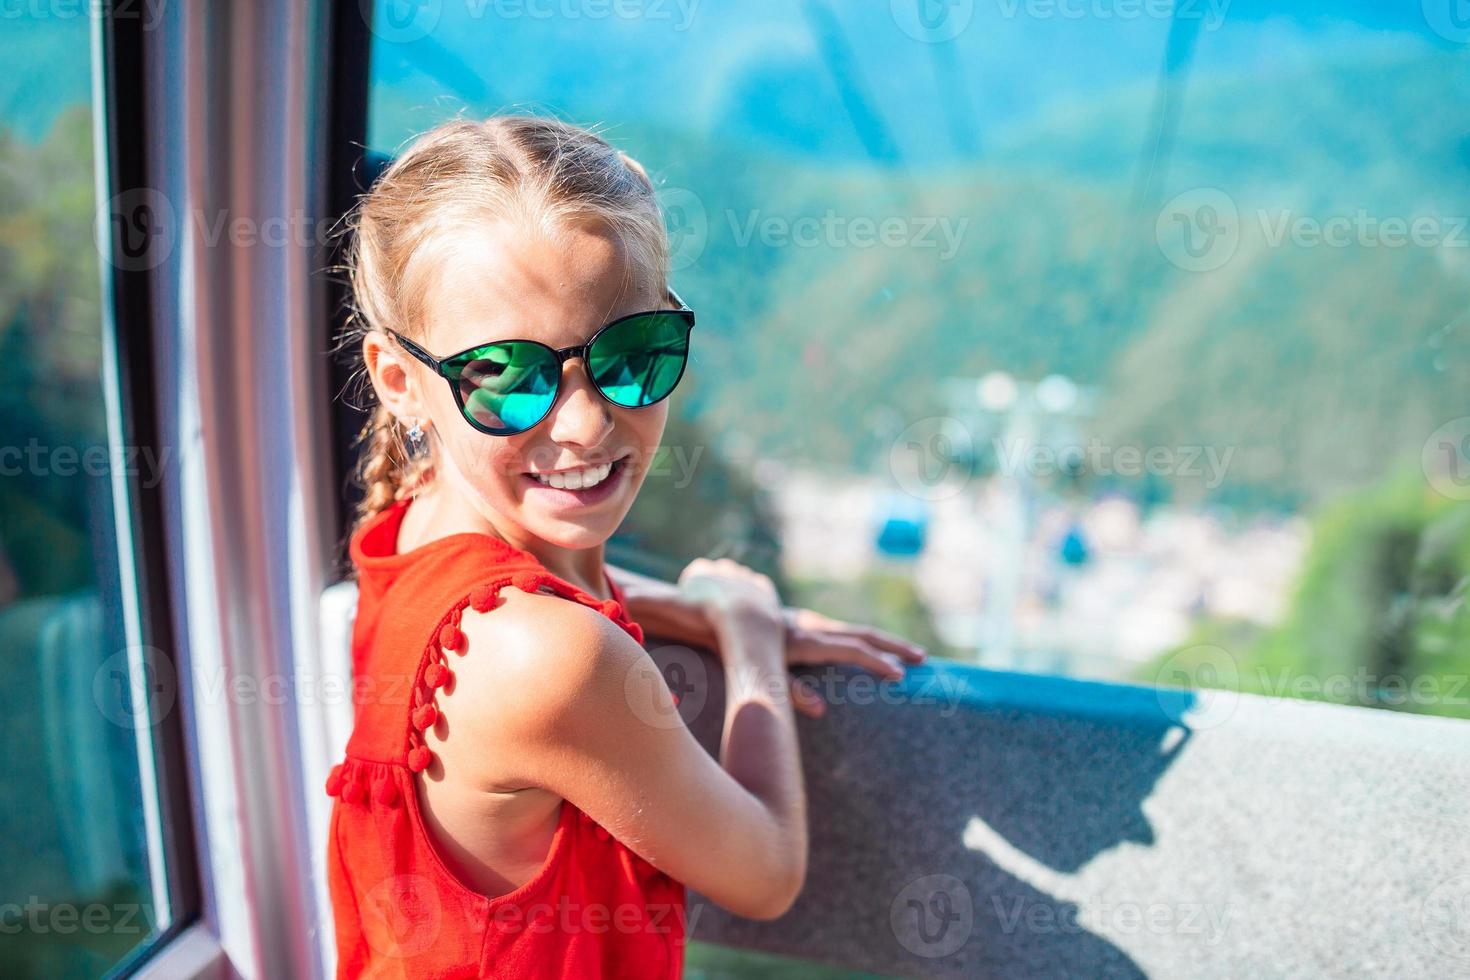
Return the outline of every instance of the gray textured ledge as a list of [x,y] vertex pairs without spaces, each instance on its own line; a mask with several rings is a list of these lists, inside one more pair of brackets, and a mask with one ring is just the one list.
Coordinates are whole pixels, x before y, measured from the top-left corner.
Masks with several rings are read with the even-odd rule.
[[[813,847],[807,886],[791,911],[777,922],[743,921],[692,895],[690,912],[696,939],[875,971],[911,976],[1470,977],[1470,723],[1251,696],[1213,695],[1198,704],[1191,693],[993,672],[947,664],[916,669],[899,685],[851,682],[851,671],[816,676],[845,700],[820,721],[800,721]],[[649,641],[649,649],[681,696],[681,714],[706,747],[715,748],[722,718],[723,678],[711,655]]]

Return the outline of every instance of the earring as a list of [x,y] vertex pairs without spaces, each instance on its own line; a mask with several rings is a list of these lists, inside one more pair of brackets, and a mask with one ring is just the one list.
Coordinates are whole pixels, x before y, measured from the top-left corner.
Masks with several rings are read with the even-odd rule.
[[409,443],[410,455],[416,457],[422,455],[426,447],[426,440],[423,428],[419,419],[414,419],[412,425],[407,433]]

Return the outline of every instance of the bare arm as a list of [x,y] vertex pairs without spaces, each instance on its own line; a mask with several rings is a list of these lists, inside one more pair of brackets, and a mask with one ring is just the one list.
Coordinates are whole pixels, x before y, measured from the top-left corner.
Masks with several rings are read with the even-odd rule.
[[[808,609],[783,606],[785,662],[790,666],[852,665],[887,678],[901,677],[906,664],[923,663],[927,653],[920,645],[871,626],[844,622]],[[608,573],[623,592],[628,615],[642,626],[647,637],[713,650],[723,656],[723,646],[707,609],[680,584],[670,583],[607,564]],[[792,677],[790,684],[796,710],[810,717],[822,717],[826,707],[820,695],[808,685]],[[696,568],[707,559],[697,559],[690,567]]]
[[750,595],[708,612],[721,637],[728,680],[724,745],[716,763],[686,729],[660,672],[640,645],[598,611],[558,598],[504,589],[502,605],[482,615],[468,610],[463,621],[469,649],[455,664],[453,692],[440,692],[449,733],[437,748],[447,775],[488,788],[541,787],[571,802],[656,867],[738,915],[773,919],[790,907],[805,877],[807,854],[806,815],[794,719],[787,692],[780,616]]

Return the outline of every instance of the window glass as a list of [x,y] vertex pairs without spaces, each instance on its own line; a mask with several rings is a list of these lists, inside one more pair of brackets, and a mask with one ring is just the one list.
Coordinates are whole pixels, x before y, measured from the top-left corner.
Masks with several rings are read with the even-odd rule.
[[383,154],[456,112],[546,111],[597,128],[652,171],[675,239],[674,284],[699,315],[694,359],[671,416],[666,460],[615,543],[669,575],[696,554],[724,553],[778,574],[788,599],[905,633],[956,659],[1004,669],[1244,691],[1470,718],[1470,400],[1470,28],[1451,3],[1162,3],[1085,0],[683,3],[660,0],[416,4],[381,0],[374,25],[369,146]]
[[168,925],[152,745],[157,718],[171,706],[172,679],[165,658],[140,645],[130,542],[119,536],[122,487],[159,478],[155,453],[123,445],[99,268],[93,85],[94,22],[86,5],[39,5],[0,10],[0,202],[0,617],[0,737],[6,749],[0,784],[0,974],[9,977],[98,977],[137,954]]

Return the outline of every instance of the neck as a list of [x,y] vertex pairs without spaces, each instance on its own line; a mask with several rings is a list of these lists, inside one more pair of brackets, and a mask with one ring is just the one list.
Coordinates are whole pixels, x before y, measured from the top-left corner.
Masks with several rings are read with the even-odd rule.
[[399,552],[404,551],[452,534],[469,532],[488,534],[532,555],[547,571],[570,584],[600,599],[612,598],[606,579],[603,544],[579,549],[562,547],[543,540],[492,513],[484,513],[462,494],[447,490],[440,481],[435,481],[417,494],[405,517],[399,532]]

